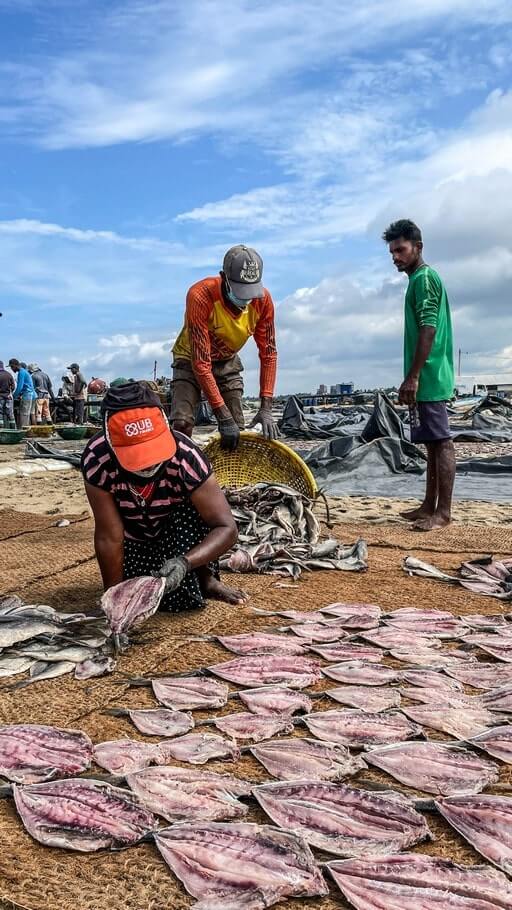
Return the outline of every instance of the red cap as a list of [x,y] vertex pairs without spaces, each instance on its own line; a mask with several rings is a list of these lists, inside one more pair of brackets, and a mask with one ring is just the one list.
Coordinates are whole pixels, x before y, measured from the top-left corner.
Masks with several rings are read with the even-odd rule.
[[127,470],[133,472],[146,469],[173,457],[176,451],[176,441],[170,429],[164,414],[158,407],[144,407],[128,409],[114,413],[108,418],[107,425],[108,434],[110,443],[119,462]]

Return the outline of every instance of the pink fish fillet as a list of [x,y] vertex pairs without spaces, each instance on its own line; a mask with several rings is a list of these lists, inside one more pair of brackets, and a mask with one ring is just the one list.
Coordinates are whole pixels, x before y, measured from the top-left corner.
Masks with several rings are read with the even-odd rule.
[[470,666],[458,665],[447,666],[444,672],[451,678],[453,678],[461,683],[480,689],[493,689],[505,685],[512,684],[512,666],[501,663],[492,663],[476,662]]
[[391,668],[361,661],[347,661],[332,666],[324,667],[322,671],[323,675],[338,682],[346,683],[350,685],[380,686],[397,681],[399,678],[399,672]]
[[94,745],[93,760],[101,767],[113,774],[124,775],[138,771],[157,761],[159,754],[157,745],[126,739],[107,741]]
[[86,852],[100,849],[125,847],[135,843],[157,827],[157,820],[152,813],[141,807],[137,799],[128,791],[94,780],[69,779],[21,787],[13,787],[15,804],[24,826],[34,839],[45,845]]
[[331,624],[307,622],[302,624],[296,624],[283,628],[283,631],[288,631],[292,632],[297,636],[309,642],[316,642],[325,643],[338,641],[348,637],[348,634],[339,623]]
[[407,716],[417,723],[448,734],[460,739],[466,739],[480,732],[488,726],[492,726],[497,717],[481,706],[472,708],[462,704],[454,707],[438,699],[434,705],[425,705],[403,706],[402,710]]
[[280,733],[291,733],[294,729],[294,724],[289,715],[280,716],[274,715],[260,715],[249,712],[240,712],[240,713],[224,715],[213,720],[215,728],[231,737],[236,741],[241,740],[253,742],[258,742],[269,739]]
[[373,744],[382,744],[402,741],[419,735],[422,731],[421,726],[411,723],[400,711],[392,711],[382,714],[372,714],[353,709],[348,709],[341,711],[333,710],[313,713],[304,717],[303,722],[311,733],[320,739],[360,748],[369,746]]
[[173,766],[150,767],[127,777],[127,783],[142,805],[171,822],[184,820],[189,821],[214,821],[244,818],[249,808],[239,801],[238,797],[251,794],[253,784],[230,775]]
[[310,650],[326,660],[338,662],[347,661],[363,660],[374,663],[378,663],[382,661],[383,656],[383,651],[379,648],[361,644],[349,642],[346,643],[311,646]]
[[229,690],[227,685],[216,680],[199,677],[174,678],[170,677],[152,680],[152,688],[157,701],[161,704],[171,709],[176,710],[206,709],[223,707],[227,702]]
[[478,793],[486,787],[496,783],[499,778],[499,769],[495,763],[481,758],[471,750],[452,746],[438,742],[406,742],[373,749],[365,754],[365,759],[369,764],[377,767],[405,785],[424,792],[447,796]]
[[220,644],[228,650],[236,654],[241,655],[269,653],[285,653],[299,655],[304,654],[305,651],[301,644],[293,639],[277,633],[253,632],[244,634],[221,636],[216,637]]
[[181,824],[159,831],[155,836],[155,842],[165,861],[190,894],[199,900],[195,910],[233,910],[238,907],[262,910],[287,897],[314,897],[326,895],[328,891],[326,884],[309,848],[303,839],[293,833],[283,831],[273,826],[239,823],[209,822],[211,823]]
[[139,626],[157,611],[165,590],[165,579],[149,577],[134,578],[123,582],[108,589],[101,599],[101,606],[106,615],[112,632],[118,634]]
[[172,737],[182,735],[194,728],[194,721],[192,715],[188,712],[173,711],[165,708],[158,709],[149,709],[129,710],[128,714],[132,722],[141,733],[148,735],[164,737]]
[[284,685],[294,688],[303,688],[314,683],[320,679],[321,675],[318,663],[310,658],[283,654],[240,657],[230,661],[212,666],[207,669],[213,674],[236,684],[248,687],[260,687],[267,684]]
[[512,887],[504,875],[487,866],[458,866],[451,860],[418,853],[410,854],[403,853],[398,855],[388,855],[331,862],[327,868],[349,904],[357,910],[507,910],[512,904]]
[[417,645],[419,637],[424,646],[434,648],[440,648],[441,644],[440,640],[422,633],[414,631],[407,631],[391,626],[383,626],[377,629],[364,632],[359,636],[371,644],[373,644],[384,649],[402,649],[413,648]]
[[202,764],[212,759],[237,761],[241,755],[234,742],[213,734],[195,732],[158,744],[158,751],[157,764],[167,764],[171,758],[176,760],[193,764]]
[[425,669],[414,670],[415,669],[405,670],[400,673],[400,679],[412,686],[431,689],[448,689],[462,692],[463,688],[461,683],[449,677],[442,672]]
[[317,780],[339,780],[357,773],[367,767],[362,758],[353,755],[342,745],[330,742],[321,742],[315,739],[297,737],[287,740],[273,740],[259,744],[250,750],[252,754],[272,776],[284,780],[312,779]]
[[284,687],[267,686],[238,692],[238,697],[251,713],[264,715],[304,713],[308,713],[312,710],[313,704],[310,698],[302,692]]
[[86,734],[80,731],[35,724],[0,725],[0,775],[13,782],[27,784],[46,781],[58,775],[78,774],[88,769],[91,762],[93,749],[92,742]]
[[480,794],[473,796],[465,796],[443,799],[436,802],[437,808],[448,822],[480,853],[489,861],[511,876],[512,872],[512,798]]
[[356,629],[362,629],[371,628],[377,626],[381,615],[381,608],[377,605],[362,603],[334,603],[322,608],[322,613],[339,618],[340,622],[345,628]]
[[253,792],[260,805],[271,819],[282,828],[300,833],[311,846],[342,856],[365,856],[372,853],[392,852],[412,846],[431,836],[425,819],[402,794],[392,791],[377,794],[353,788],[340,783],[302,780],[284,783],[269,783],[254,788]]
[[325,694],[330,698],[342,704],[346,705],[371,713],[377,713],[392,708],[396,708],[400,706],[400,694],[398,690],[387,687],[374,687],[364,686],[349,685],[341,687],[326,690]]
[[483,750],[490,755],[508,764],[512,764],[512,725],[503,725],[489,729],[469,738],[469,742],[474,745]]

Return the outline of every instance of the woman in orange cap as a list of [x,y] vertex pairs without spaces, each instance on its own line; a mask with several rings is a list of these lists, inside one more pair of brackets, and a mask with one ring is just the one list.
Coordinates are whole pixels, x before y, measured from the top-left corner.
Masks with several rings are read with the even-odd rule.
[[216,560],[233,546],[237,539],[237,529],[227,501],[215,478],[211,464],[202,451],[187,436],[171,431],[157,395],[143,382],[129,382],[108,391],[102,403],[103,429],[89,441],[83,453],[81,466],[87,494],[95,520],[95,549],[105,589],[131,577],[156,574],[166,577],[166,594],[161,606],[173,612],[202,606],[207,598],[224,600],[235,605],[247,599],[243,592],[227,587],[220,582]]

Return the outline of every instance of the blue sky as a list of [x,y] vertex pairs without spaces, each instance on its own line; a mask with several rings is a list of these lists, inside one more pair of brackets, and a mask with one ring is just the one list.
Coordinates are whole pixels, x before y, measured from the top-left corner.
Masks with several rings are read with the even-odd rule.
[[[380,235],[389,220],[412,217],[424,228],[426,257],[444,276],[453,307],[457,346],[463,347],[467,372],[512,369],[512,315],[510,311],[512,174],[511,4],[502,0],[420,0],[397,6],[378,0],[285,0],[281,2],[130,0],[105,4],[82,0],[0,0],[0,320],[0,357],[35,360],[57,377],[71,360],[79,360],[88,376],[149,375],[155,358],[161,372],[169,372],[170,344],[180,327],[186,290],[194,280],[218,272],[225,249],[237,242],[253,243],[265,259],[264,278],[276,301],[280,366],[278,390],[285,393],[353,378],[358,386],[397,383],[401,377],[401,321],[404,280],[394,273]],[[257,364],[252,342],[244,351],[248,392],[257,391]]]

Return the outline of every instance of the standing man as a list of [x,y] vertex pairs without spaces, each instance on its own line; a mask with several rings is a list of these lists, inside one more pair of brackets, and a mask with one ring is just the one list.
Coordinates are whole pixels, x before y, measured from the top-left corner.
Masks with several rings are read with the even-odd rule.
[[31,375],[37,398],[36,403],[36,423],[40,424],[44,423],[48,424],[52,423],[49,404],[50,399],[54,402],[55,398],[50,377],[35,363],[28,364],[28,370]]
[[19,408],[17,417],[18,427],[22,429],[30,426],[30,418],[32,407],[32,403],[35,398],[35,392],[33,383],[28,370],[21,366],[19,360],[12,357],[9,361],[9,367],[17,376],[17,382],[15,390],[13,394],[13,399],[19,401]]
[[411,220],[400,220],[393,223],[384,231],[383,238],[388,245],[394,264],[399,272],[405,272],[409,278],[405,299],[404,364],[404,379],[399,390],[399,401],[409,406],[411,418],[411,442],[426,444],[427,450],[427,484],[425,498],[418,508],[402,514],[413,522],[415,530],[426,531],[438,529],[449,524],[451,520],[451,508],[456,466],[455,452],[450,432],[446,404],[454,394],[454,378],[452,328],[448,296],[438,273],[423,261],[423,246],[421,230]]
[[14,429],[15,425],[13,409],[13,394],[15,387],[15,383],[11,373],[5,370],[3,361],[0,361],[0,420],[4,429]]
[[244,422],[242,407],[243,384],[242,375],[243,368],[238,353],[252,334],[257,345],[260,359],[260,386],[261,406],[250,426],[260,423],[264,437],[274,440],[279,434],[271,412],[277,366],[273,300],[262,284],[263,261],[256,251],[242,244],[227,250],[219,276],[202,279],[190,288],[187,295],[184,326],[173,347],[173,368],[171,420],[174,429],[191,437],[202,392],[212,407],[219,427],[222,448],[232,450],[237,447]]
[[84,424],[84,415],[87,383],[81,371],[78,363],[73,363],[67,368],[71,371],[73,378],[73,390],[71,396],[73,400],[73,422],[76,424]]

